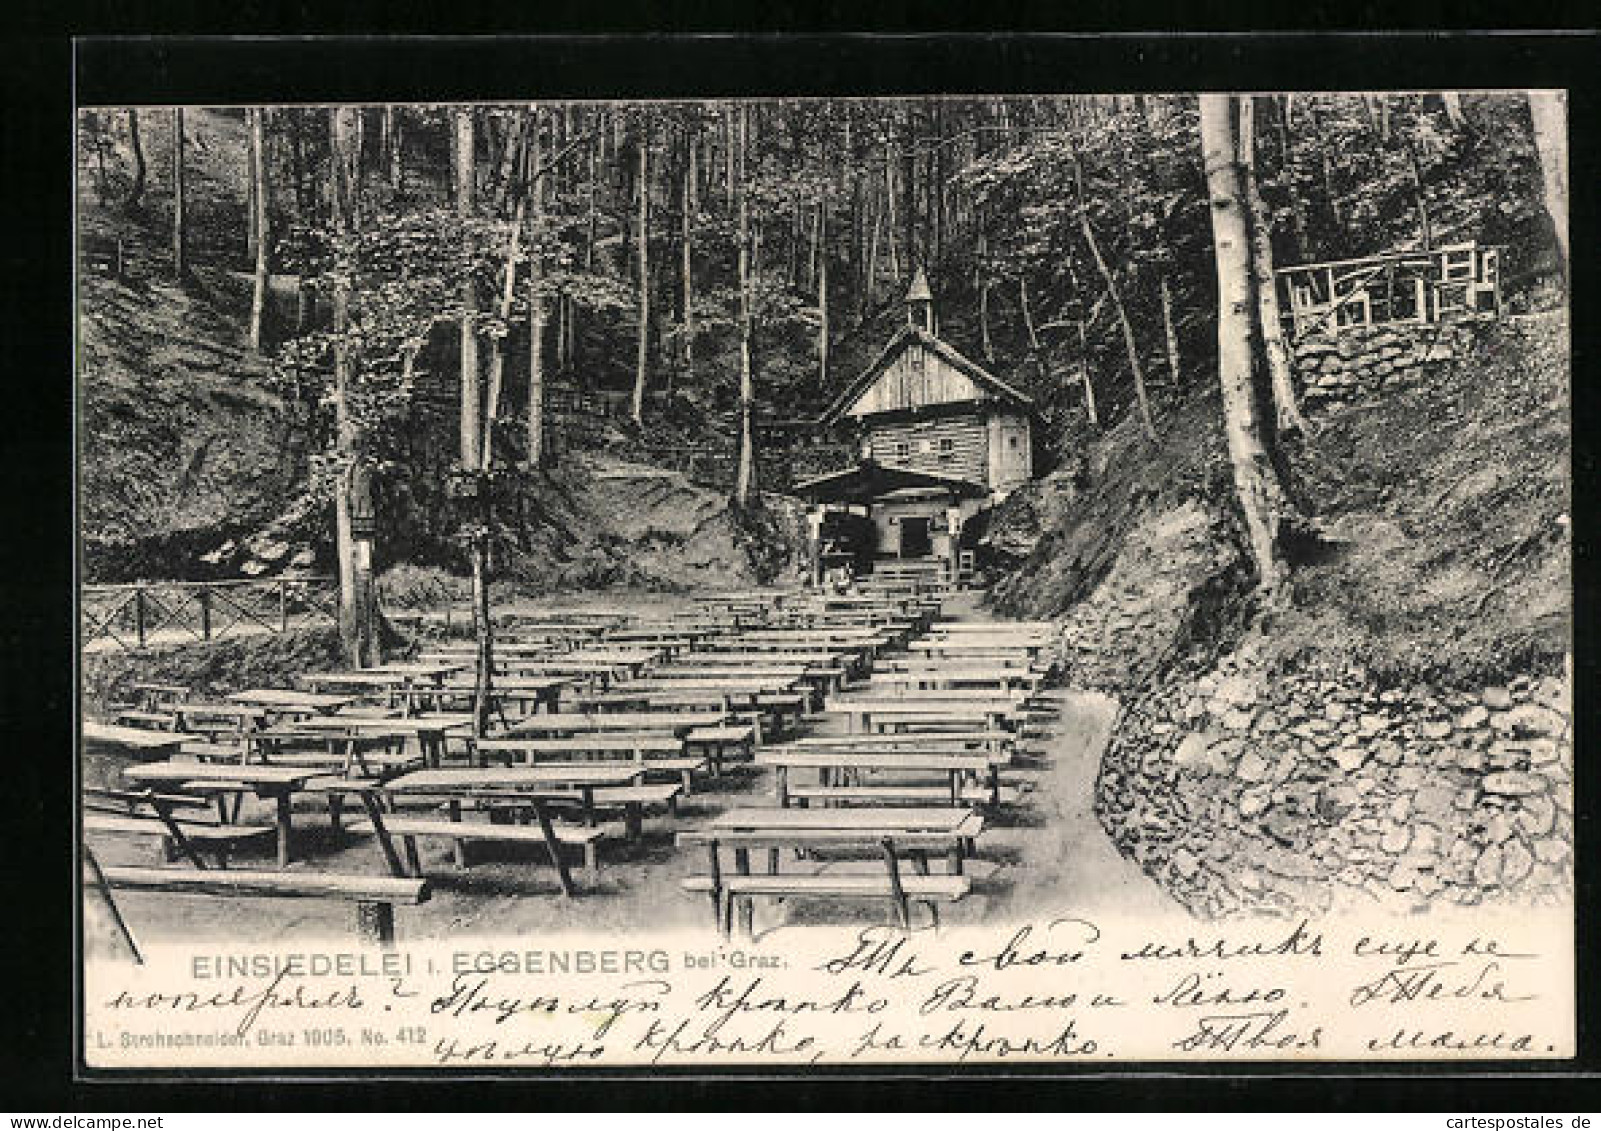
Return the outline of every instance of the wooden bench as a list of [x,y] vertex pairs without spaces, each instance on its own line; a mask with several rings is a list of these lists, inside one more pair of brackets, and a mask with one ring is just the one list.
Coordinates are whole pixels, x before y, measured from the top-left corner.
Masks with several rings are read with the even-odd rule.
[[665,806],[670,814],[676,815],[679,786],[675,784],[641,784],[643,785],[602,787],[593,790],[592,803],[595,809],[621,808],[624,812],[626,837],[632,842],[636,842],[642,837],[644,812],[648,807]]
[[[413,877],[422,874],[415,842],[419,838],[445,839],[452,842],[456,867],[463,869],[468,868],[467,843],[478,841],[548,845],[544,830],[539,826],[504,822],[493,819],[482,822],[393,814],[383,816],[383,823],[389,834],[402,841],[405,861]],[[555,840],[560,844],[580,847],[585,868],[592,881],[598,877],[599,867],[597,846],[609,833],[603,826],[581,826],[553,823],[551,828]],[[370,820],[352,825],[352,832],[370,834],[376,831]]]
[[[254,896],[345,899],[356,903],[358,934],[367,941],[387,947],[394,943],[393,907],[397,904],[416,905],[427,901],[431,890],[427,881],[419,878],[380,877],[304,872],[240,870],[222,871],[193,871],[185,869],[121,866],[102,866],[97,870],[111,888],[130,889],[233,898]],[[85,883],[97,883],[97,877],[91,872],[85,874]]]
[[[793,800],[859,802],[908,801],[927,805],[998,804],[1003,794],[997,771],[1010,757],[981,750],[927,751],[864,750],[788,747],[762,752],[756,762],[775,768],[775,795],[780,808]],[[864,774],[886,773],[905,775],[938,775],[947,779],[939,784],[861,780]],[[794,770],[817,770],[817,784],[791,784],[790,777]]]
[[909,904],[914,901],[930,905],[956,902],[971,892],[971,879],[966,875],[912,875],[908,876],[847,873],[824,873],[815,875],[759,874],[724,876],[692,876],[681,881],[683,889],[693,893],[714,894],[720,884],[728,909],[723,913],[724,935],[730,934],[735,900],[750,902],[754,897],[856,899],[881,898],[893,900],[902,926],[910,926]]
[[190,796],[158,794],[150,790],[118,790],[90,788],[84,790],[83,831],[110,835],[160,837],[163,860],[170,861],[180,855],[202,871],[206,867],[200,855],[201,848],[212,856],[217,868],[226,868],[231,851],[239,844],[272,836],[275,830],[270,826],[231,824],[176,815],[179,810],[206,810],[209,804],[203,799]]

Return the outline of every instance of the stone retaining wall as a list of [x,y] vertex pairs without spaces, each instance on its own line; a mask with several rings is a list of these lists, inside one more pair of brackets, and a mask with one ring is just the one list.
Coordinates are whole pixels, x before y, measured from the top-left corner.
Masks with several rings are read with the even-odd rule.
[[1247,912],[1315,913],[1377,907],[1395,913],[1421,912],[1438,903],[1472,905],[1488,899],[1538,902],[1572,899],[1572,747],[1565,679],[1526,679],[1470,691],[1378,690],[1354,676],[1263,676],[1248,644],[1203,676],[1170,684],[1132,704],[1104,761],[1096,804],[1103,823],[1120,846],[1197,914],[1209,917]]
[[1424,326],[1394,324],[1346,330],[1338,334],[1314,334],[1294,344],[1295,366],[1307,404],[1345,402],[1369,396],[1411,381],[1423,368],[1447,364],[1466,351],[1473,332],[1471,323],[1448,323]]

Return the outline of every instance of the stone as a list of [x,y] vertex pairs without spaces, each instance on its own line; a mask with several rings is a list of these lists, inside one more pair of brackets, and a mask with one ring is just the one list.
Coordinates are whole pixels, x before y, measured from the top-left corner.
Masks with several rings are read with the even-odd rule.
[[1503,865],[1503,851],[1499,845],[1491,845],[1484,849],[1473,866],[1472,879],[1482,887],[1499,886]]
[[1359,791],[1350,785],[1333,785],[1322,790],[1318,796],[1317,811],[1326,821],[1335,822],[1345,819],[1360,804],[1361,798]]
[[1224,710],[1221,715],[1222,726],[1232,731],[1249,731],[1255,718],[1254,712],[1246,709],[1239,709],[1230,707]]
[[1507,710],[1513,706],[1513,700],[1510,692],[1506,687],[1498,686],[1487,686],[1481,690],[1481,699],[1484,705],[1493,710]]
[[1336,764],[1343,772],[1350,773],[1359,769],[1368,761],[1369,751],[1362,746],[1353,744],[1341,746],[1333,750],[1333,757]]
[[1270,802],[1266,792],[1259,790],[1251,790],[1241,795],[1239,803],[1239,812],[1241,817],[1248,819],[1258,817],[1266,810]]
[[1419,727],[1419,731],[1424,738],[1435,740],[1440,740],[1449,736],[1454,728],[1449,721],[1441,719],[1431,719],[1423,722]]
[[1502,844],[1511,839],[1515,830],[1513,820],[1505,811],[1498,811],[1487,820],[1484,827],[1485,836],[1490,843]]
[[1534,854],[1541,863],[1548,864],[1559,864],[1566,860],[1570,851],[1569,845],[1560,839],[1552,838],[1547,838],[1534,842]]
[[[1214,752],[1218,735],[1208,732],[1191,732],[1179,743],[1174,752],[1173,762],[1176,767],[1206,773],[1221,773]],[[1226,764],[1222,769],[1227,770]]]
[[1200,862],[1196,856],[1187,849],[1181,848],[1173,853],[1170,863],[1175,873],[1185,880],[1193,879],[1199,870]]
[[1324,716],[1330,723],[1338,723],[1344,720],[1348,712],[1345,704],[1337,700],[1331,700],[1325,705]]
[[1410,846],[1413,838],[1413,830],[1407,826],[1400,824],[1389,825],[1380,840],[1380,848],[1388,854],[1398,856],[1404,854]]
[[1519,828],[1530,837],[1535,838],[1548,834],[1554,827],[1556,819],[1556,805],[1549,797],[1542,795],[1532,795],[1522,799],[1514,818]]
[[1303,820],[1286,807],[1281,805],[1270,808],[1263,818],[1263,827],[1272,838],[1287,846],[1295,844],[1299,838],[1304,827]]
[[1273,768],[1258,751],[1252,750],[1244,754],[1235,768],[1235,775],[1243,781],[1254,783],[1266,780]]
[[1395,798],[1390,804],[1386,812],[1387,817],[1392,821],[1398,823],[1404,823],[1410,818],[1412,807],[1412,800],[1410,796],[1403,795]]
[[1520,704],[1498,718],[1498,729],[1503,725],[1517,737],[1536,737],[1562,734],[1566,730],[1567,720],[1562,714],[1549,708],[1533,704]]
[[1391,723],[1387,717],[1379,714],[1368,713],[1362,715],[1358,722],[1359,732],[1365,737],[1373,737],[1387,729]]
[[1468,708],[1459,715],[1455,722],[1456,729],[1465,730],[1472,730],[1481,727],[1489,721],[1489,711],[1482,705],[1475,705]]
[[1523,881],[1533,871],[1534,859],[1531,851],[1520,837],[1511,841],[1503,847],[1500,878],[1502,886],[1511,887]]
[[1546,792],[1549,787],[1548,781],[1539,775],[1522,771],[1508,770],[1488,774],[1482,779],[1481,786],[1486,793],[1504,796],[1527,796]]

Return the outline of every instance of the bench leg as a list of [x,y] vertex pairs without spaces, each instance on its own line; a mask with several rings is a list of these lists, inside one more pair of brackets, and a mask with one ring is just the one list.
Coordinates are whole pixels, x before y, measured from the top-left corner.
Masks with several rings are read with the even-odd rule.
[[630,844],[637,845],[642,839],[643,813],[641,804],[637,802],[629,802],[625,807],[625,835]]
[[593,884],[599,882],[598,845],[593,841],[588,841],[583,844],[584,862],[588,879]]
[[[753,937],[754,899],[747,895],[740,898],[740,917],[741,927],[745,935]],[[750,875],[749,850],[744,848],[736,848],[734,852],[734,860],[735,872],[739,875]]]
[[534,812],[540,827],[564,896],[571,898],[576,895],[576,889],[573,883],[565,861],[561,854],[549,816],[543,804],[539,800],[534,800]]
[[290,861],[291,796],[285,791],[276,797],[277,852],[278,866],[285,869]]
[[395,941],[394,930],[393,905],[387,902],[369,901],[364,900],[357,903],[357,929],[362,941],[388,949],[393,947]]
[[467,849],[465,840],[457,838],[452,840],[454,861],[457,868],[463,870],[468,869]]
[[405,836],[403,842],[406,866],[411,876],[418,877],[422,876],[422,871],[416,836]]
[[331,829],[336,833],[340,831],[343,805],[343,794],[329,792],[327,800]]

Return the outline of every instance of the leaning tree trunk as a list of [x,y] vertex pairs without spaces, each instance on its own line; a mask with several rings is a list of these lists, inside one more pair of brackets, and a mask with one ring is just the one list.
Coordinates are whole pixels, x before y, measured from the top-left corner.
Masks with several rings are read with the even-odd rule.
[[1084,198],[1080,163],[1075,154],[1074,169],[1078,200],[1078,215],[1081,231],[1105,286],[1118,319],[1134,383],[1137,400],[1144,430],[1148,438],[1155,442],[1157,436],[1135,337],[1114,276],[1103,255],[1089,220]]
[[1279,535],[1286,502],[1265,442],[1253,378],[1252,323],[1253,306],[1250,241],[1235,115],[1236,99],[1228,94],[1200,94],[1201,142],[1211,209],[1219,299],[1218,322],[1219,370],[1227,445],[1251,555],[1255,563],[1260,587],[1271,594],[1281,591],[1287,579],[1287,567],[1281,554]]
[[1562,262],[1562,269],[1565,275],[1569,269],[1570,257],[1568,215],[1568,162],[1565,93],[1554,90],[1532,90],[1528,92],[1535,144],[1539,155],[1543,182],[1545,206],[1552,223]]
[[826,194],[819,202],[817,223],[819,236],[816,247],[816,262],[815,271],[819,317],[819,327],[817,344],[819,368],[818,384],[820,388],[826,388],[830,374],[830,332],[829,281],[827,227],[827,199]]
[[1084,293],[1071,258],[1069,264],[1069,273],[1074,293],[1074,319],[1077,331],[1079,366],[1087,420],[1092,427],[1099,428],[1100,422],[1095,391],[1090,371],[1087,332],[1084,315]]
[[124,207],[125,211],[130,214],[136,213],[141,206],[146,180],[146,163],[141,142],[140,129],[136,110],[130,108],[127,112],[127,122],[134,167],[131,186]]
[[184,110],[176,107],[172,112],[173,190],[173,222],[172,243],[174,263],[174,277],[181,280],[185,277],[187,269],[186,254],[185,201]]
[[1271,220],[1257,184],[1254,155],[1254,99],[1243,95],[1240,99],[1239,155],[1241,179],[1244,185],[1246,222],[1250,238],[1252,282],[1261,337],[1269,373],[1277,432],[1282,435],[1293,432],[1310,433],[1310,427],[1300,411],[1294,385],[1293,367],[1290,352],[1284,340],[1271,239]]
[[254,274],[249,327],[249,344],[252,351],[260,353],[262,342],[262,328],[269,277],[268,249],[270,245],[269,232],[269,201],[265,154],[264,110],[252,108],[246,111],[250,121],[250,181],[253,187],[254,214],[251,219],[255,245]]
[[755,487],[754,415],[754,386],[752,364],[752,304],[749,255],[749,205],[745,182],[745,167],[748,126],[746,105],[741,104],[736,111],[735,145],[738,151],[738,172],[733,184],[736,200],[736,256],[738,287],[738,323],[740,370],[740,437],[734,500],[739,507],[748,506]]

